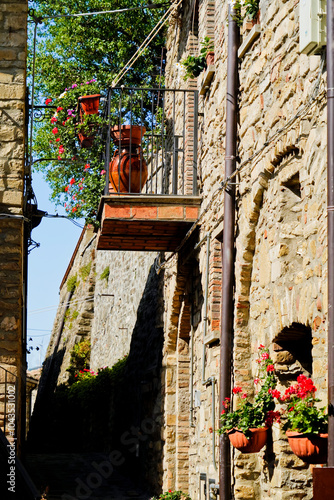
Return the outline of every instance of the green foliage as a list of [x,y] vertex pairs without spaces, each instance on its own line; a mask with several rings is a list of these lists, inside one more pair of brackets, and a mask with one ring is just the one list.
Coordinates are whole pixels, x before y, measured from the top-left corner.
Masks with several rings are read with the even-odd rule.
[[108,281],[110,273],[110,269],[108,265],[103,271],[100,276],[100,280],[104,280]]
[[188,494],[181,491],[180,490],[176,491],[169,490],[169,491],[162,494],[158,497],[152,497],[152,499],[150,500],[191,500],[191,498]]
[[285,405],[285,411],[283,417],[283,429],[286,430],[296,431],[302,433],[314,433],[314,434],[327,432],[328,420],[328,416],[325,412],[325,407],[318,409],[316,405],[321,400],[315,397],[316,388],[311,379],[301,374],[297,379],[297,383],[287,388],[284,395],[280,399]]
[[221,428],[217,431],[221,434],[235,428],[242,431],[246,437],[250,436],[249,428],[259,428],[272,425],[274,420],[279,421],[280,416],[279,412],[274,412],[275,406],[274,398],[279,396],[279,392],[275,390],[277,383],[272,359],[269,356],[269,350],[260,344],[258,361],[260,374],[258,379],[253,380],[255,384],[260,387],[254,398],[253,402],[248,401],[248,395],[242,391],[242,387],[235,387],[232,392],[237,395],[241,394],[238,407],[235,411],[230,411],[230,398],[226,398],[223,404],[224,408],[221,415]]
[[255,18],[259,10],[259,0],[236,0],[234,7],[234,13],[233,20],[237,21],[238,26],[242,26],[245,18],[247,17],[251,20]]
[[[157,9],[141,9],[121,13],[117,13],[43,20],[38,26],[36,70],[36,86],[38,94],[47,95],[59,95],[63,88],[71,86],[74,82],[88,81],[95,77],[105,87],[111,84],[115,76],[127,63],[167,9],[164,5]],[[121,5],[115,0],[77,0],[73,3],[66,0],[37,0],[29,2],[29,6],[35,10],[35,15],[39,17],[109,10],[148,5],[145,0],[136,1],[124,0]],[[121,83],[127,86],[155,86],[160,71],[161,50],[164,45],[164,29],[151,42],[149,47],[123,79]]]
[[[76,109],[78,96],[88,94],[103,93],[127,63],[166,10],[166,6],[155,9],[140,9],[122,13],[72,17],[60,17],[53,19],[42,19],[49,16],[59,16],[69,14],[109,10],[148,5],[145,0],[136,1],[124,0],[121,6],[117,0],[77,0],[73,3],[66,0],[29,0],[30,13],[42,21],[38,22],[35,71],[35,104],[44,104],[46,97],[52,99],[51,105],[64,108],[56,114],[57,124],[39,123],[34,133],[34,158],[51,158],[55,160],[35,163],[35,168],[41,171],[52,189],[51,200],[57,205],[64,205],[68,216],[72,218],[85,218],[88,223],[96,224],[97,209],[105,183],[104,166],[101,161],[102,141],[95,140],[91,149],[81,148],[77,140],[78,120]],[[161,30],[132,68],[121,80],[120,85],[140,87],[156,87],[161,80],[160,73],[161,56],[164,45],[164,30]],[[99,131],[104,122],[99,115],[88,116],[82,128]],[[29,65],[31,77],[32,60],[33,23],[29,23]],[[55,124],[59,134],[52,135],[51,131]],[[66,113],[68,109],[75,110],[71,116]],[[50,121],[54,112],[50,111],[47,115]],[[56,143],[56,138],[62,139]],[[65,88],[69,90],[63,94]]]
[[82,279],[85,280],[87,279],[90,273],[91,269],[91,262],[88,263],[88,264],[80,268],[79,273]]
[[71,277],[67,280],[67,288],[68,292],[74,292],[78,283],[77,279],[77,275],[75,275]]
[[[100,86],[94,80],[87,82],[75,84],[68,88],[58,97],[50,97],[45,102],[56,107],[49,111],[48,123],[39,128],[35,136],[34,148],[37,154],[45,157],[58,159],[58,164],[53,162],[39,163],[36,168],[43,171],[46,179],[52,188],[52,193],[51,197],[57,205],[62,204],[70,217],[75,218],[84,217],[88,223],[95,223],[97,209],[105,184],[105,175],[104,165],[101,159],[104,146],[102,139],[102,135],[97,133],[103,126],[105,121],[97,114],[85,115],[79,119],[78,98],[84,95],[91,95],[99,93]],[[78,136],[79,132],[90,137],[95,136],[92,145],[89,149],[80,146]]]
[[75,382],[79,372],[85,370],[89,368],[90,360],[91,348],[91,344],[89,339],[84,339],[84,340],[75,344],[71,351],[70,366],[66,369],[69,373],[69,384],[73,384]]
[[201,47],[199,56],[188,55],[186,59],[182,60],[181,63],[186,71],[184,78],[185,82],[190,78],[194,78],[200,75],[201,72],[207,67],[206,62],[206,57],[207,53],[213,50],[213,41],[209,37],[205,37],[201,43]]

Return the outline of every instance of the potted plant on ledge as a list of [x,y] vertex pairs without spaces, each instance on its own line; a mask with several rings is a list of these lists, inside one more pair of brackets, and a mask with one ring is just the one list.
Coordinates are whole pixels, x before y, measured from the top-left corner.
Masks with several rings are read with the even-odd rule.
[[221,434],[226,432],[232,445],[240,451],[244,453],[256,453],[266,444],[267,438],[267,430],[275,421],[279,422],[280,418],[280,413],[275,411],[275,402],[274,398],[278,397],[279,393],[276,389],[277,382],[274,370],[273,362],[269,355],[269,350],[261,344],[259,347],[259,358],[256,360],[259,365],[259,377],[254,380],[255,387],[256,391],[253,402],[249,401],[247,393],[243,392],[242,388],[238,386],[233,389],[233,394],[238,395],[239,400],[237,410],[230,410],[230,398],[226,398],[223,404],[223,408],[220,419],[221,421],[221,428],[217,431]]
[[328,416],[325,412],[325,407],[319,408],[315,405],[321,400],[315,397],[316,388],[312,380],[304,375],[299,375],[297,379],[297,383],[287,388],[284,394],[280,399],[286,406],[283,418],[283,428],[286,432],[290,446],[293,452],[306,463],[317,464],[326,463],[327,459],[327,446],[328,436],[327,432],[328,420]]
[[199,56],[188,55],[187,58],[182,60],[181,63],[185,70],[184,80],[186,81],[190,78],[195,78],[199,76],[203,70],[207,68],[208,63],[212,64],[214,59],[213,44],[213,40],[206,36],[201,44],[201,47]]

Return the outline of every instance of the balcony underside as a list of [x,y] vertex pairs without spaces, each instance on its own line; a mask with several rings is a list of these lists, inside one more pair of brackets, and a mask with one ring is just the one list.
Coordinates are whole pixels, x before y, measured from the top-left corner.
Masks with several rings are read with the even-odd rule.
[[201,198],[197,196],[166,196],[128,195],[111,195],[102,197],[99,213],[101,224],[98,236],[97,249],[102,250],[163,251],[175,251],[192,225],[197,219],[199,214]]

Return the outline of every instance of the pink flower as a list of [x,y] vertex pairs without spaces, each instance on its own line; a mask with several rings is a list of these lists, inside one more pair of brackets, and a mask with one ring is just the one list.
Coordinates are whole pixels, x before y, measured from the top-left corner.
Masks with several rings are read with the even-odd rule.
[[106,170],[101,170],[100,175],[105,175],[106,174]]
[[254,380],[254,384],[258,384],[260,381],[260,379],[259,378],[255,378]]
[[262,359],[265,360],[269,358],[269,353],[265,352],[261,354]]
[[71,86],[72,89],[77,87],[79,85],[75,84],[72,84],[72,88]]
[[70,185],[76,184],[74,183],[76,182],[74,178],[73,177],[70,181]]
[[63,145],[59,146],[59,154],[63,154],[64,152],[65,151],[63,146],[61,146]]
[[52,101],[52,99],[51,98],[47,98],[45,102],[45,105],[47,105],[51,103]]
[[242,394],[241,398],[244,399],[248,398],[247,397],[247,393],[243,393],[245,394]]
[[55,126],[52,130],[52,132],[54,135],[58,133],[58,128],[56,127]]

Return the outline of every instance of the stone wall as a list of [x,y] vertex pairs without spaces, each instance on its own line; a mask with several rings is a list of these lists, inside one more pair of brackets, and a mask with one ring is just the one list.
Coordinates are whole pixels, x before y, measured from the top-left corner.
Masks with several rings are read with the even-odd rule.
[[[327,279],[326,216],[326,133],[325,74],[321,56],[307,56],[299,53],[299,3],[294,0],[272,2],[260,0],[260,34],[247,47],[239,60],[240,91],[238,137],[238,153],[243,166],[235,179],[237,212],[236,235],[233,381],[249,392],[254,390],[250,382],[256,374],[256,351],[260,343],[268,346],[276,363],[280,390],[294,381],[299,373],[311,375],[317,386],[319,396],[325,404],[327,385],[326,377]],[[184,489],[195,499],[204,493],[204,483],[218,482],[218,439],[212,431],[218,427],[219,387],[219,341],[215,340],[219,327],[220,259],[220,240],[223,234],[224,192],[219,188],[224,177],[227,33],[227,2],[215,4],[215,72],[208,89],[201,93],[198,146],[200,187],[203,199],[202,208],[207,210],[200,223],[196,253],[191,246],[167,265],[165,275],[165,338],[163,366],[165,430],[163,463],[164,477],[163,489]],[[272,431],[272,440],[265,450],[255,455],[244,455],[232,449],[232,487],[237,499],[293,498],[312,498],[312,479],[310,467],[293,455],[279,426],[275,424]],[[191,2],[186,2],[170,24],[167,41],[166,86],[170,88],[195,85],[201,92],[205,74],[183,84],[181,61],[193,48],[193,37],[199,35],[199,42],[211,30],[212,6],[210,2],[199,2],[198,17]],[[193,312],[188,320],[188,336],[183,335],[182,312],[190,302]],[[241,44],[246,41],[253,24],[243,23]],[[210,249],[207,311],[205,305],[208,248]],[[210,248],[205,245],[207,233],[211,236]],[[209,338],[203,348],[203,333]],[[192,258],[190,268],[183,262]],[[215,408],[215,422],[211,421]]]
[[[26,53],[27,0],[12,1],[8,0],[1,3],[0,8],[0,283],[0,364],[12,372],[21,373],[23,353],[22,344],[23,256],[23,198],[25,99]],[[16,408],[18,417],[20,413],[20,408]],[[21,394],[22,389],[20,381],[19,390]]]
[[150,268],[154,264],[155,254],[142,252],[98,251],[96,255],[95,313],[92,325],[91,336],[92,347],[91,366],[94,370],[102,366],[112,364],[129,352],[132,334],[138,318],[137,313],[139,304],[143,294]]

